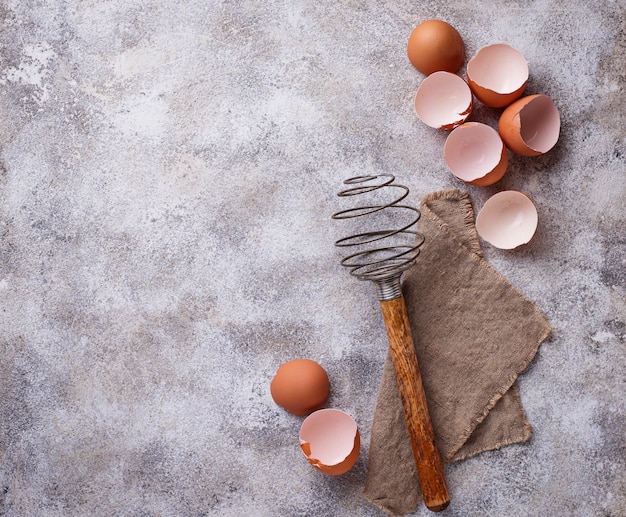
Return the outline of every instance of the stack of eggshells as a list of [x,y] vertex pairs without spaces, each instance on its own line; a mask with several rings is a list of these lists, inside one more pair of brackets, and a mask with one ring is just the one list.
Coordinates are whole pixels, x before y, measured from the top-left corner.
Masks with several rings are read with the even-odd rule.
[[[415,98],[415,110],[420,120],[431,127],[450,132],[444,144],[444,160],[452,173],[459,181],[476,186],[489,186],[503,178],[508,166],[508,151],[523,156],[537,156],[548,152],[557,142],[560,130],[560,115],[552,100],[546,95],[538,94],[523,96],[529,76],[528,62],[520,52],[508,45],[500,43],[481,48],[468,62],[465,79],[457,74],[465,58],[464,43],[457,30],[442,20],[428,20],[417,26],[410,36],[407,51],[410,62],[426,76],[418,88]],[[511,249],[528,242],[534,234],[537,224],[537,212],[531,200],[519,191],[503,191],[488,200],[477,216],[476,229],[482,238],[498,248]],[[467,121],[474,107],[474,97],[490,108],[502,108],[497,130],[481,122]]]

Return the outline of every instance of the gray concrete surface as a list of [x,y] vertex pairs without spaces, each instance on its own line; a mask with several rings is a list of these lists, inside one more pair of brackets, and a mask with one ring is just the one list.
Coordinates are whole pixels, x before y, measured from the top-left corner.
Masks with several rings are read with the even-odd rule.
[[[533,160],[513,157],[506,178],[490,188],[467,187],[477,208],[495,191],[518,188],[535,199],[540,219],[538,233],[528,246],[508,253],[484,245],[487,260],[545,312],[556,331],[520,379],[521,395],[534,430],[532,441],[446,466],[452,501],[447,516],[626,516],[625,448],[626,222],[624,2],[508,1],[252,1],[218,2],[5,0],[0,10],[0,513],[11,516],[120,515],[171,516],[382,516],[363,499],[370,426],[387,342],[372,284],[354,281],[338,264],[340,255],[332,243],[345,231],[329,218],[339,207],[336,195],[344,178],[361,173],[392,172],[409,187],[414,205],[425,192],[461,186],[447,170],[441,154],[445,135],[419,123],[411,103],[422,76],[409,65],[404,49],[410,32],[422,19],[439,18],[451,22],[464,37],[468,57],[489,43],[507,42],[525,54],[532,74],[526,92],[550,94],[561,112],[562,130],[557,148]],[[308,466],[297,444],[301,418],[288,415],[271,401],[268,385],[279,364],[294,357],[314,358],[327,369],[333,386],[329,405],[350,412],[359,424],[364,444],[356,468],[338,478],[325,477]],[[496,124],[498,112],[478,106],[471,118]],[[420,506],[414,515],[430,514]]]

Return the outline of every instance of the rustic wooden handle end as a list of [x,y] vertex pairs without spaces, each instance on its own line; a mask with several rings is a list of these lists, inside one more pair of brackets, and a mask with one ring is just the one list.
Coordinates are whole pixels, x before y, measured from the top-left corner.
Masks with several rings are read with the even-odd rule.
[[404,297],[400,297],[380,302],[388,337],[391,354],[396,374],[398,387],[402,401],[407,425],[425,504],[430,510],[436,512],[444,510],[451,501],[444,475],[442,461],[438,450],[426,400],[405,304]]

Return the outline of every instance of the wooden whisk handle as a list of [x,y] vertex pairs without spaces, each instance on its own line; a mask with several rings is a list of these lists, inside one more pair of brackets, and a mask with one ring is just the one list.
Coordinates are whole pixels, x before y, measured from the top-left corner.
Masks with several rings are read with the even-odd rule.
[[396,374],[397,382],[404,410],[406,422],[411,442],[421,488],[426,506],[432,511],[442,511],[448,506],[450,499],[439,452],[435,442],[435,437],[424,391],[404,298],[401,294],[398,298],[380,302],[388,337],[391,354]]

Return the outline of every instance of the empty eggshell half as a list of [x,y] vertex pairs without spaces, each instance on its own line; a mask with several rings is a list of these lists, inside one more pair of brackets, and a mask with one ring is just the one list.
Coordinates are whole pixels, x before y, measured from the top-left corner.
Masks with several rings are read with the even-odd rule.
[[519,51],[505,44],[496,44],[482,47],[468,63],[466,73],[469,86],[479,100],[488,106],[497,108],[506,106],[521,96],[526,86],[529,76],[529,71],[527,61]]
[[420,120],[429,126],[437,129],[450,130],[465,122],[472,110],[473,100],[471,91],[467,83],[459,76],[450,72],[440,71],[430,75],[423,80],[419,87],[415,97],[415,109]]
[[501,249],[513,249],[530,241],[536,231],[538,220],[537,210],[529,197],[519,191],[509,190],[497,193],[488,199],[478,214],[476,220],[476,230],[480,237],[494,246]]
[[477,186],[486,186],[497,182],[504,176],[508,163],[508,152],[497,131],[486,124],[475,122],[467,122],[455,128],[448,136],[444,146],[444,158],[453,175],[463,182]]
[[321,409],[309,415],[302,424],[299,437],[301,449],[309,462],[318,470],[329,475],[340,475],[350,470],[357,460],[360,452],[360,436],[357,425],[351,416],[344,412],[336,409]]
[[508,148],[514,153],[525,156],[537,156],[545,153],[554,147],[558,140],[560,132],[560,114],[550,97],[540,94],[523,97],[516,101],[505,109],[499,118],[498,129],[499,133]]

